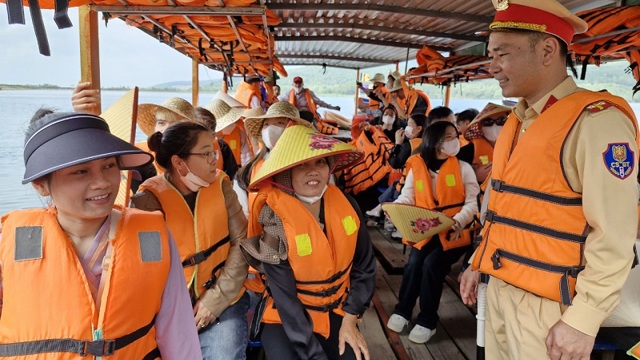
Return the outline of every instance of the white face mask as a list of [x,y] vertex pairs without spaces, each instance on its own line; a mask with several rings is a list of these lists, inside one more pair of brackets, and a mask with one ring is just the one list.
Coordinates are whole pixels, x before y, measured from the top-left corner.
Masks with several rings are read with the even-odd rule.
[[262,140],[266,147],[271,150],[276,144],[276,143],[283,133],[285,129],[274,125],[269,125],[261,130]]
[[180,175],[181,180],[187,188],[193,192],[197,191],[203,187],[208,187],[210,184],[191,172],[185,162],[185,167],[187,167],[188,173],[184,176]]
[[495,142],[497,139],[503,127],[504,126],[499,126],[494,124],[494,125],[488,127],[484,126],[482,127],[482,131],[484,136],[488,141]]
[[385,125],[392,125],[394,122],[396,117],[392,116],[384,115],[386,116],[383,116],[382,120]]
[[302,92],[303,88],[303,86],[299,86],[301,87],[294,87],[294,90],[296,94],[300,94]]
[[443,142],[442,146],[441,147],[441,152],[447,155],[452,157],[457,155],[460,149],[460,143],[458,138],[452,140]]
[[412,135],[414,130],[412,126],[408,125],[405,128],[405,134],[406,136],[410,136]]
[[296,196],[299,200],[308,204],[312,204],[318,201],[322,198],[328,187],[328,185],[325,185],[322,191],[319,195],[310,197],[301,195],[297,193],[295,193]]

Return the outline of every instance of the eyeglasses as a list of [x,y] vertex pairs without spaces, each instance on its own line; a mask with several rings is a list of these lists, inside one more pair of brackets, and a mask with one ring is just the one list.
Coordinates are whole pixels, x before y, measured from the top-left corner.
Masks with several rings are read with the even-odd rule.
[[506,122],[507,118],[505,117],[501,117],[497,119],[490,118],[484,119],[481,122],[482,126],[492,126],[494,123],[499,126],[503,126]]
[[208,151],[210,152],[194,153],[185,153],[188,155],[196,155],[201,156],[205,158],[210,161],[217,159],[218,155],[217,151]]

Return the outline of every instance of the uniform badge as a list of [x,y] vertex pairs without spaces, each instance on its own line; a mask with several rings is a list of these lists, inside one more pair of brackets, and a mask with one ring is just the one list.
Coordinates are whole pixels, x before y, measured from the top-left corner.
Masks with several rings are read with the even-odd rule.
[[509,4],[508,0],[495,0],[494,2],[494,6],[497,11],[503,11],[508,9],[509,5]]
[[613,106],[613,104],[607,101],[603,100],[596,102],[586,107],[586,110],[590,112],[591,113],[596,113],[604,110],[609,108]]
[[608,171],[616,177],[616,178],[623,179],[627,178],[632,172],[635,164],[634,153],[630,148],[628,143],[609,143],[606,152],[603,152],[603,159]]

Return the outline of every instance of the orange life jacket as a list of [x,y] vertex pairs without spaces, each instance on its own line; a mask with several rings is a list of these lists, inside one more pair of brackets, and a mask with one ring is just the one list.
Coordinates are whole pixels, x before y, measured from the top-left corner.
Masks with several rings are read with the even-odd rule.
[[149,179],[142,184],[140,190],[149,191],[161,202],[167,225],[175,237],[177,247],[181,258],[187,286],[192,289],[197,299],[212,283],[208,280],[215,282],[228,256],[230,248],[228,222],[228,215],[222,190],[222,181],[228,177],[219,175],[217,181],[198,191],[195,208],[193,213],[179,191],[162,176],[157,176]]
[[640,359],[640,342],[639,342],[629,350],[627,354],[633,356],[638,359]]
[[157,159],[155,157],[155,153],[149,149],[148,145],[149,144],[145,141],[141,142],[138,142],[134,144],[136,147],[146,152],[148,152],[154,155],[154,159],[153,164],[156,169],[158,175],[164,174],[167,170],[161,166],[161,165],[157,163]]
[[407,117],[413,113],[413,110],[417,102],[418,97],[421,97],[426,102],[427,106],[426,110],[425,115],[428,115],[431,110],[431,105],[430,100],[427,94],[420,90],[410,89],[407,95],[406,103],[405,105],[406,109],[405,113]]
[[[391,186],[397,181],[401,181],[403,177],[403,169],[399,169],[393,168],[389,174],[388,185]],[[413,154],[416,149],[420,146],[422,139],[418,137],[419,138],[410,139],[409,141],[411,148],[411,154]]]
[[[462,178],[459,160],[455,157],[449,157],[444,163],[439,170],[436,182],[435,197],[432,186],[431,175],[421,155],[416,153],[408,159],[405,169],[406,174],[412,170],[414,179],[415,202],[416,206],[439,211],[450,217],[460,212],[465,203],[465,191],[464,182]],[[450,235],[449,230],[442,231],[438,235],[444,251],[468,245],[471,243],[471,237],[469,229],[463,229],[460,237],[455,240],[449,240]],[[403,243],[413,246],[419,250],[433,238],[429,238],[417,243],[412,243],[403,239]]]
[[[389,104],[389,89],[386,88],[386,86],[382,85],[371,91],[379,98],[382,99],[388,104]],[[381,111],[382,107],[381,106],[382,102],[375,100],[369,98],[369,108],[372,110],[376,110],[380,109]]]
[[489,163],[493,161],[493,156],[494,148],[488,140],[483,137],[475,138],[469,141],[474,144],[474,154],[473,165],[483,165]]
[[[318,113],[317,112],[317,106],[311,95],[310,91],[308,89],[304,88],[303,90],[305,98],[306,98],[307,104],[309,111],[313,113],[316,119],[320,119],[320,117]],[[291,88],[289,95],[289,102],[293,105],[297,107],[296,97],[295,94],[295,90]]]
[[268,106],[269,106],[279,101],[278,97],[274,95],[274,90],[273,85],[266,83],[262,83],[265,88],[267,94],[267,98],[266,101]]
[[235,98],[237,100],[243,104],[248,108],[250,108],[251,99],[254,96],[261,100],[261,94],[260,90],[247,83],[243,80],[238,86],[236,91]]
[[[239,168],[242,166],[241,160],[242,146],[242,137],[241,132],[245,132],[246,137],[246,133],[244,129],[243,123],[240,119],[236,124],[235,128],[228,134],[223,134],[221,131],[216,133],[216,135],[224,140],[228,144]],[[249,144],[249,150],[253,156],[253,151],[248,138],[245,139]]]
[[[330,332],[329,311],[343,316],[342,304],[345,299],[350,286],[350,275],[360,223],[357,214],[349,202],[336,186],[329,184],[324,196],[325,234],[314,217],[299,200],[270,185],[262,187],[252,210],[259,212],[266,202],[282,220],[288,244],[288,259],[296,280],[297,295],[311,318],[314,332],[328,338]],[[281,323],[277,307],[269,296],[261,322],[268,323]],[[259,223],[254,225],[261,228]]]
[[463,147],[469,144],[469,140],[466,139],[463,134],[461,134],[459,135],[460,147]]
[[359,137],[349,143],[364,152],[365,156],[360,162],[344,171],[345,187],[346,192],[356,194],[367,189],[375,184],[383,178],[392,168],[388,163],[389,153],[393,147],[393,142],[386,136],[382,130],[372,126],[371,130],[373,141],[371,142],[364,131]]
[[561,99],[543,112],[527,130],[526,134],[517,141],[517,146],[513,146],[519,127],[519,121],[512,113],[503,129],[507,134],[495,146],[492,170],[491,191],[483,233],[483,238],[473,262],[473,268],[501,279],[508,283],[537,295],[569,305],[574,297],[577,275],[582,270],[583,248],[590,228],[584,215],[581,194],[573,191],[564,176],[561,157],[565,140],[581,114],[585,110],[590,111],[615,106],[628,116],[635,126],[635,119],[632,111],[624,100],[607,93],[580,91]]
[[[247,238],[261,235],[262,229],[260,228],[255,228],[255,224],[258,224],[258,220],[259,214],[252,210],[256,201],[257,192],[248,192],[248,203],[249,215],[247,233]],[[258,271],[250,266],[249,271],[250,276],[245,280],[244,285],[245,288],[260,294],[264,292],[265,288],[264,283]],[[251,179],[253,179],[255,175],[265,161],[264,158],[255,162],[251,170]]]
[[[0,261],[2,265],[3,306],[0,321],[0,354],[12,359],[78,359],[85,352],[107,359],[148,359],[159,359],[156,340],[155,317],[160,310],[162,298],[170,267],[168,232],[160,214],[116,207],[113,211],[112,221],[117,221],[114,239],[110,239],[105,262],[109,267],[103,270],[100,290],[95,301],[81,263],[68,236],[58,223],[56,211],[52,209],[17,210],[2,217],[2,241],[0,245]],[[8,347],[16,343],[24,343],[12,353]],[[66,350],[61,350],[60,342],[67,342]],[[23,342],[34,342],[31,346]]]

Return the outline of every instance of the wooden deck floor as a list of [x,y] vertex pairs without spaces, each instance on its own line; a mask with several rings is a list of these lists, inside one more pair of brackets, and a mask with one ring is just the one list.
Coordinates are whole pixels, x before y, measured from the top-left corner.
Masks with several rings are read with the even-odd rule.
[[[402,269],[406,260],[403,250],[403,246],[386,235],[383,230],[376,228],[370,228],[370,232],[379,263],[376,279],[376,289],[373,302],[363,318],[361,329],[367,340],[372,359],[383,360],[434,359],[459,360],[476,358],[476,348],[475,339],[476,329],[475,316],[472,310],[463,305],[457,293],[455,280],[456,272],[444,287],[439,310],[440,320],[436,333],[432,339],[425,344],[416,344],[408,340],[408,329],[399,335],[386,329],[386,323],[393,310],[398,298],[398,293],[402,277]],[[418,312],[417,306],[414,310],[414,319]],[[459,270],[455,268],[452,273]]]

